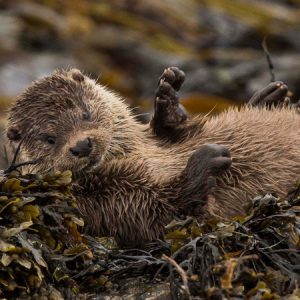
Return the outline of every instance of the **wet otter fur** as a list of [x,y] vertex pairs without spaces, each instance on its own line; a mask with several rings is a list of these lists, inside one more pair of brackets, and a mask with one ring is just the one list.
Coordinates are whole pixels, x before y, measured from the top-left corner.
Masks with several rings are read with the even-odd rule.
[[51,75],[35,82],[20,96],[10,111],[7,135],[12,142],[22,141],[22,160],[38,159],[38,163],[34,166],[34,171],[43,172],[70,169],[74,177],[74,193],[81,211],[86,221],[89,231],[99,235],[112,235],[123,246],[139,245],[162,236],[164,226],[177,214],[187,214],[196,215],[200,219],[210,214],[225,218],[243,213],[243,205],[258,193],[275,192],[282,196],[288,191],[290,184],[296,181],[300,166],[300,152],[297,141],[300,137],[300,118],[296,111],[289,108],[271,109],[250,107],[232,108],[217,116],[207,117],[196,117],[186,120],[175,143],[163,140],[153,133],[147,125],[143,125],[136,121],[130,110],[120,97],[98,84],[75,69],[68,71],[58,71]]

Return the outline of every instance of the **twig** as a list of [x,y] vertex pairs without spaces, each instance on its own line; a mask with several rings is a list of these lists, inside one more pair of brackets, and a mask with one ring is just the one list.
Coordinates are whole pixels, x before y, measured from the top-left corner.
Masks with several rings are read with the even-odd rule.
[[278,242],[274,244],[263,248],[258,248],[261,250],[265,250],[270,249],[277,246],[281,243],[285,241],[285,239],[283,239]]
[[29,165],[33,165],[38,163],[38,159],[36,160],[24,162],[17,164],[11,164],[5,171],[4,169],[4,174],[7,174],[23,166]]
[[283,252],[285,253],[289,252],[300,253],[300,250],[296,249],[280,249],[276,250],[268,251],[270,253],[278,253]]
[[184,289],[188,296],[191,298],[190,289],[189,291],[188,283],[188,279],[186,274],[184,270],[178,264],[175,260],[170,257],[166,256],[168,255],[163,254],[161,258],[167,261],[173,266],[174,266],[177,272],[178,272],[182,279],[182,281],[184,285]]
[[23,138],[19,143],[16,149],[12,160],[10,166],[11,166],[15,165],[17,158],[20,152],[21,146],[24,140]]
[[257,260],[259,259],[259,256],[255,254],[249,254],[251,255],[247,255],[239,257],[235,260],[239,260],[237,261],[241,260],[254,260],[252,259]]
[[271,77],[271,82],[273,82],[277,79],[275,79],[274,67],[269,50],[268,49],[266,41],[266,37],[264,37],[262,44],[263,49],[267,60],[270,73]]
[[18,156],[20,152],[22,143],[23,143],[23,138],[18,145],[16,149],[12,160],[8,168],[4,170],[4,174],[8,174],[13,171],[18,169],[19,168],[23,166],[29,165],[33,165],[38,163],[39,160],[38,159],[25,162],[20,163],[16,163]]

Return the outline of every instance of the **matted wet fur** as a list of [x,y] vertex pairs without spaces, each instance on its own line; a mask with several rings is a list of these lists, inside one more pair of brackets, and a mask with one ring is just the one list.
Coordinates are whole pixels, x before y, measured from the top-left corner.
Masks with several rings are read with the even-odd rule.
[[113,235],[121,245],[137,245],[162,236],[164,226],[178,213],[192,214],[202,218],[211,214],[224,218],[243,213],[243,205],[258,193],[275,192],[281,196],[285,195],[290,185],[297,179],[300,166],[300,151],[298,146],[300,122],[298,113],[293,109],[287,108],[275,109],[255,108],[246,106],[240,109],[232,108],[216,116],[191,118],[183,124],[188,130],[178,137],[176,143],[163,141],[151,132],[148,126],[140,124],[120,97],[74,69],[69,71],[58,71],[51,75],[35,82],[18,98],[16,104],[11,108],[7,133],[9,139],[13,142],[22,141],[22,160],[40,159],[33,170],[41,172],[70,169],[74,175],[74,194],[90,231],[99,235]]

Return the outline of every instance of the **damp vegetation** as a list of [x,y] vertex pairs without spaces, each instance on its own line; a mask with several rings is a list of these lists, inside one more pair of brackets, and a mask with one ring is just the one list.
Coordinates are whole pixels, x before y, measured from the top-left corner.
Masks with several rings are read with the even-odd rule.
[[254,199],[246,217],[236,218],[227,223],[212,219],[201,225],[192,218],[174,221],[167,226],[165,232],[165,241],[156,241],[147,245],[142,249],[119,249],[110,237],[92,237],[84,234],[84,224],[71,193],[72,180],[70,171],[50,175],[22,174],[13,167],[0,173],[0,297],[8,299],[20,298],[27,299],[83,299],[96,297],[131,295],[135,300],[138,294],[142,300],[154,295],[158,297],[157,291],[175,299],[241,299],[298,299],[300,292],[298,288],[300,280],[300,209],[299,186],[296,186],[287,199],[278,199],[271,195]]

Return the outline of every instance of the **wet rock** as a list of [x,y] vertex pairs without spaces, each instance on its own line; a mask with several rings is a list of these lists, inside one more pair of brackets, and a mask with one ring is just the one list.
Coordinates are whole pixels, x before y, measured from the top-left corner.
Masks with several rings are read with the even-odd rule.
[[[238,61],[232,62],[231,66],[226,63],[221,61],[216,65],[203,64],[202,66],[189,62],[181,67],[186,71],[187,78],[181,91],[186,94],[192,93],[216,95],[241,102],[247,101],[255,92],[269,83],[271,79],[268,65],[262,50],[259,56],[259,51],[256,56],[251,59],[246,59]],[[295,98],[300,98],[300,93],[299,89],[300,83],[299,73],[300,65],[300,56],[297,54],[286,54],[282,55],[271,55],[275,69],[276,80],[280,80],[285,82],[293,93]],[[231,50],[234,54],[235,49]]]
[[235,19],[231,16],[223,12],[210,9],[207,7],[202,7],[201,11],[199,14],[199,20],[201,27],[206,29],[207,33],[204,39],[198,39],[197,46],[199,49],[215,47],[242,47],[259,48],[262,37],[260,33],[252,28],[250,26]]
[[17,17],[12,14],[8,12],[3,11],[5,12],[0,11],[0,54],[2,50],[6,52],[11,51],[16,51],[19,47],[19,40],[18,42],[19,35],[21,31],[21,23],[19,19]]
[[53,72],[54,69],[59,68],[67,68],[72,66],[76,66],[76,62],[73,58],[69,56],[59,55],[51,53],[32,54],[24,53],[20,53],[18,57],[14,58],[14,60],[4,63],[0,67],[0,87],[1,95],[5,97],[15,97],[20,93],[32,83],[32,81],[49,74]]
[[40,4],[27,2],[19,2],[16,4],[12,4],[11,9],[12,13],[22,21],[22,33],[20,36],[20,40],[24,48],[39,50],[45,49],[58,50],[62,50],[68,46],[65,34],[69,27],[69,24],[66,18],[48,7]]
[[170,287],[168,282],[156,283],[147,283],[141,278],[131,278],[130,280],[126,280],[126,279],[119,283],[120,288],[117,290],[110,290],[101,294],[92,296],[90,299],[97,300],[129,300],[133,299],[138,300],[171,300]]
[[[146,43],[142,40],[140,35],[133,31],[128,29],[121,29],[117,27],[105,25],[85,36],[84,42],[85,46],[80,52],[80,60],[82,64],[86,66],[87,70],[95,74],[103,73],[103,70],[107,69],[107,65],[111,64],[111,68],[115,68],[119,69],[121,73],[130,79],[131,88],[136,94],[147,98],[152,97],[157,84],[156,80],[160,75],[163,69],[172,65],[181,65],[185,58],[175,53],[167,53],[159,50]],[[97,54],[97,53],[104,54],[106,59],[103,66],[95,64]],[[90,55],[85,55],[89,50],[96,58],[90,61]]]

